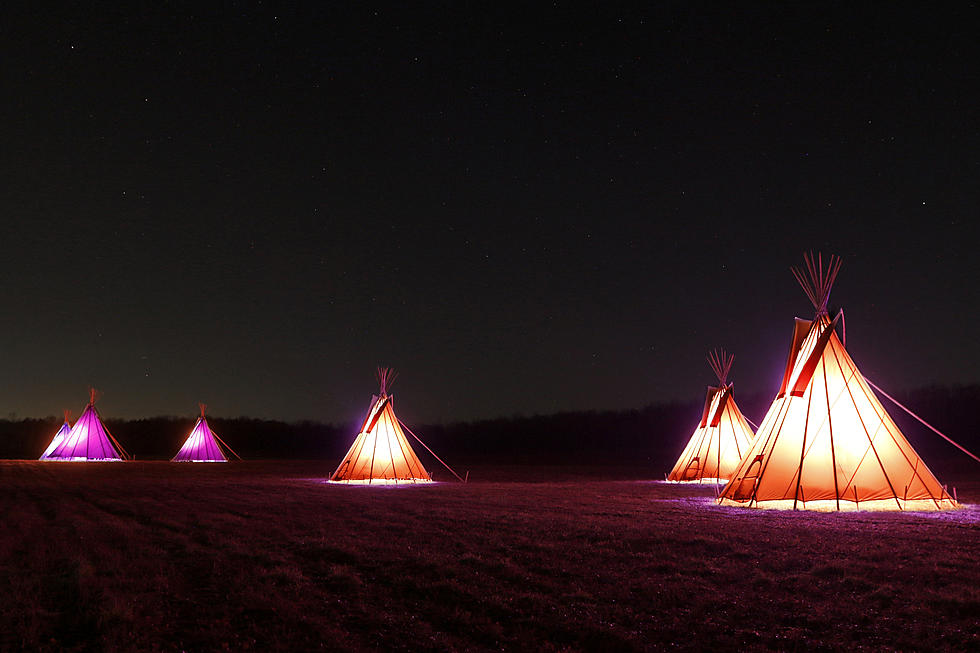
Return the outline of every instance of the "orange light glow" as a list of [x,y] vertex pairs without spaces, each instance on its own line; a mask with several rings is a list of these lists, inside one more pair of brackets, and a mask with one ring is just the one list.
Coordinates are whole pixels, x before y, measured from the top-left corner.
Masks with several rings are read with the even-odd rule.
[[332,476],[331,481],[362,484],[427,482],[431,480],[430,474],[424,468],[408,441],[393,411],[393,396],[382,394],[373,398],[362,428],[345,457]]
[[419,484],[431,484],[435,482],[430,479],[424,478],[417,478],[401,479],[393,478],[389,479],[381,478],[376,478],[372,479],[330,480],[327,483],[346,485],[370,485],[379,486],[386,485],[395,486],[399,485],[404,486]]
[[731,385],[709,389],[706,409],[701,424],[694,432],[667,478],[668,482],[701,484],[727,482],[735,471],[743,455],[748,449],[754,435],[731,395]]
[[721,505],[820,510],[940,510],[958,507],[923,462],[877,399],[834,331],[836,324],[824,313],[812,322],[797,352],[791,351],[782,392],[773,402],[756,435],[754,441],[719,498]]

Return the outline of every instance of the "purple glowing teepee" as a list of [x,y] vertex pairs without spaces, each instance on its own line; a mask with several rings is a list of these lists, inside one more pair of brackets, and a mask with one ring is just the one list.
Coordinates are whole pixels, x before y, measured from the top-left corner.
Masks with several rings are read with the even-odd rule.
[[51,442],[39,459],[40,460],[46,460],[50,459],[53,452],[64,440],[71,430],[70,418],[71,414],[70,410],[64,410],[65,421],[59,430],[55,435]]
[[205,415],[206,405],[200,403],[201,414],[188,437],[172,461],[179,462],[227,462],[227,457],[218,443],[238,458],[239,456],[210,429]]
[[117,461],[128,457],[125,451],[111,435],[102,422],[94,405],[99,395],[93,387],[90,391],[90,402],[74,425],[58,446],[50,454],[46,460],[71,461]]

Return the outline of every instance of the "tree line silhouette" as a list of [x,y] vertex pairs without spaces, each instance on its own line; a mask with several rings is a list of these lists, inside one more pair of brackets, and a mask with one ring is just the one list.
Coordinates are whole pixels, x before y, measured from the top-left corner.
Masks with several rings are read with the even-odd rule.
[[[447,461],[452,457],[468,463],[507,464],[647,464],[666,471],[685,445],[702,413],[701,401],[651,404],[636,410],[575,411],[544,415],[502,417],[494,419],[426,425],[411,425],[414,432]],[[231,418],[209,418],[210,426],[245,459],[299,459],[340,460],[352,441],[359,424],[326,424],[310,421],[288,422],[241,417]],[[980,447],[980,384],[964,386],[931,386],[893,395],[944,433],[975,453]],[[105,419],[107,429],[139,460],[167,460],[175,454],[194,424],[195,417],[156,417],[133,420]],[[62,422],[52,417],[0,420],[0,459],[37,459]],[[885,407],[913,445],[930,465],[969,472],[978,465],[886,400]],[[756,422],[761,420],[772,398],[761,394],[736,398],[744,414]],[[431,460],[419,446],[423,460]]]

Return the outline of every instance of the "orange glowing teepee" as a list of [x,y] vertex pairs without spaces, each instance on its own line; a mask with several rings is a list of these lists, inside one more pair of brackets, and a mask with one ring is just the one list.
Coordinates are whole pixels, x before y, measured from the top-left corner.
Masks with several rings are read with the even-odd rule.
[[866,382],[835,331],[844,314],[840,312],[832,320],[827,311],[828,296],[840,266],[840,259],[832,256],[826,269],[814,256],[805,257],[806,270],[792,269],[817,311],[813,321],[797,319],[781,388],[759,428],[754,441],[719,498],[720,504],[764,508],[832,510],[878,509],[893,510],[940,510],[958,507],[896,426]]
[[729,480],[753,438],[753,432],[733,399],[733,385],[726,382],[734,357],[722,350],[709,353],[708,360],[719,381],[719,386],[708,388],[701,420],[667,478],[671,482],[715,483]]
[[352,483],[377,484],[404,482],[431,482],[431,476],[423,466],[407,439],[400,423],[393,410],[393,396],[387,392],[396,375],[390,368],[379,368],[377,374],[381,394],[373,396],[370,406],[359,433],[343,460],[331,477],[331,481]]

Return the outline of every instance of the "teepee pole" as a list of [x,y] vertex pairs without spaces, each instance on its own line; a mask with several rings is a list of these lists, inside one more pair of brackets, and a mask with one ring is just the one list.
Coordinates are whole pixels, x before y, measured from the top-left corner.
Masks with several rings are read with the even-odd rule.
[[[733,410],[730,419],[732,431],[732,436],[736,449],[736,453],[740,461],[745,454],[742,452],[738,442],[737,433],[740,430],[744,429],[746,425],[739,422],[735,418],[736,411]],[[741,410],[739,409],[736,414],[744,419],[744,415],[741,415]],[[737,423],[738,428],[735,427]]]
[[[87,426],[88,430],[86,433],[85,450],[85,456],[88,460],[90,456],[90,449],[91,439],[90,435],[91,429],[91,418],[90,416],[89,423]],[[93,412],[94,410],[94,404],[93,406]]]
[[[391,441],[398,438],[394,433],[390,434],[386,434],[386,436],[389,452],[390,466],[391,466],[395,482],[397,483],[398,477],[398,472]],[[384,470],[380,475],[384,478]],[[406,460],[406,468],[408,466]]]
[[114,437],[105,425],[93,403],[93,411],[96,417],[101,424],[106,434],[122,455],[124,459],[131,460],[133,459],[130,455]]
[[[401,433],[401,437],[399,437],[398,430],[393,427],[398,425],[394,424],[392,429],[395,441],[404,460],[409,473],[413,479],[417,477],[422,479],[422,474],[421,469],[413,470],[412,465],[411,458],[405,450],[405,446],[411,448],[404,435],[404,432]],[[416,456],[414,456],[416,460],[421,465]],[[405,442],[404,446],[402,443],[403,439]],[[390,439],[389,441],[389,448],[390,446]]]
[[[868,439],[869,445],[878,463],[884,477],[893,495],[900,510],[904,510],[894,486],[883,463],[866,424],[859,411],[857,411],[858,419]],[[844,380],[844,385],[847,390],[851,403],[856,404],[855,398],[848,379],[848,375],[844,371],[840,360],[835,350],[831,347],[831,352]],[[890,429],[886,428],[886,432],[888,432],[894,444],[898,445]],[[901,447],[897,447],[910,466],[911,464]],[[872,406],[878,418],[884,423],[884,418],[878,414],[877,409]],[[856,365],[855,367],[855,375],[857,375]]]
[[[807,435],[809,423],[810,410],[812,405],[813,395],[812,390],[809,394],[807,402],[807,411],[804,424],[800,460],[797,471],[797,480],[794,495],[793,510],[796,510],[797,503],[800,496],[800,492],[802,477],[802,469],[806,452]],[[770,452],[770,459],[773,453]]]
[[[395,435],[395,439],[400,451],[413,478],[424,478],[430,475],[424,470],[421,462],[418,458],[407,439],[402,430],[399,437],[398,429],[392,428]],[[412,459],[415,461],[416,469],[412,469]]]
[[834,481],[836,508],[840,512],[840,493],[837,476],[836,455],[834,440],[832,417],[832,409],[830,404],[828,383],[827,382],[826,361],[821,360],[821,364],[823,375],[825,390],[825,396],[827,404],[827,421],[829,430],[832,464],[832,472]]
[[717,498],[720,482],[720,477],[722,472],[721,467],[721,457],[720,455],[722,447],[722,420],[719,420],[717,431],[718,440],[717,445],[716,467],[715,480],[715,495]]
[[[936,505],[937,509],[941,509],[940,502],[943,496],[942,489],[938,500],[929,488],[929,484],[922,477],[918,469],[918,465],[921,459],[917,451],[911,450],[915,456],[914,464],[909,458],[904,449],[899,443],[896,437],[895,432],[901,433],[899,428],[890,417],[877,399],[872,391],[864,384],[858,382],[859,388],[871,405],[873,409],[885,428],[885,432],[887,433],[898,450],[902,455],[906,462],[912,469],[913,474],[928,492],[930,497]],[[855,375],[859,381],[863,378],[855,367]],[[888,426],[888,421],[894,426],[894,430]],[[907,494],[908,486],[906,486],[906,498]],[[938,484],[938,479],[933,478]],[[879,413],[879,406],[882,408]],[[907,440],[904,441],[908,444]]]
[[[936,499],[929,487],[918,470],[918,464],[921,459],[917,452],[913,450],[917,460],[914,464],[909,458],[904,449],[899,443],[892,428],[888,427],[888,421],[894,426],[897,432],[898,428],[871,391],[868,386],[859,381],[865,378],[863,377],[852,360],[851,363],[854,367],[854,372],[849,376],[845,374],[836,351],[832,349],[837,363],[845,380],[845,385],[853,403],[854,399],[850,386],[849,378],[857,378],[858,382],[857,384],[861,392],[869,402],[876,415],[881,422],[893,443],[902,455],[908,465],[912,467],[913,473],[928,492],[930,497],[936,503],[937,509],[942,509],[939,502],[942,498],[942,493],[939,500]],[[865,431],[872,449],[877,457],[877,451],[874,446],[871,436],[859,412],[858,415],[859,419]],[[893,492],[895,492],[887,473],[882,464],[882,471]],[[846,350],[842,350],[842,355],[849,357],[846,353]],[[879,464],[881,465],[880,457]],[[879,413],[879,406],[881,410]]]
[[[367,438],[369,434],[366,432],[361,432],[355,441],[354,446],[358,446],[356,454],[354,453],[354,449],[353,445],[349,452],[347,457],[342,465],[346,464],[345,474],[350,472],[351,469],[357,470],[355,466],[360,457],[364,452]],[[340,472],[339,466],[337,472]]]
[[[789,412],[789,401],[791,397],[787,395],[783,397],[783,402],[773,421],[779,420],[779,426],[770,431],[766,441],[758,451],[765,453],[768,448],[769,454],[765,460],[765,464],[760,464],[760,470],[757,476],[749,503],[749,508],[754,501],[758,506],[758,500],[757,496],[759,487],[772,457],[772,452],[776,445]],[[770,449],[770,440],[772,444]]]
[[442,464],[461,482],[465,482],[463,478],[458,475],[451,467],[440,458],[402,421],[396,417],[403,428],[410,434],[438,461]]
[[685,471],[685,475],[691,464],[696,457],[699,463],[697,475],[697,480],[699,484],[703,478],[703,472],[707,458],[707,454],[710,450],[710,439],[708,439],[707,448],[702,452],[709,429],[710,420],[705,422],[705,426],[700,428],[701,434],[696,447],[692,452],[696,456],[689,457]]
[[368,483],[370,484],[374,478],[374,472],[373,474],[375,460],[377,451],[378,438],[378,434],[376,429],[376,424],[377,420],[375,420],[375,427],[372,429],[373,433],[374,441],[371,460]]
[[241,457],[226,443],[220,438],[217,433],[211,430],[212,435],[231,453],[237,458],[241,461]]
[[862,378],[875,390],[890,400],[896,405],[932,431],[975,460],[980,462],[980,457],[972,453],[944,434],[892,397],[866,377]]

